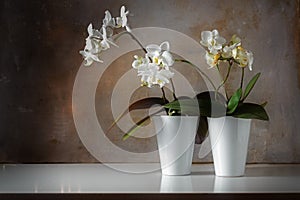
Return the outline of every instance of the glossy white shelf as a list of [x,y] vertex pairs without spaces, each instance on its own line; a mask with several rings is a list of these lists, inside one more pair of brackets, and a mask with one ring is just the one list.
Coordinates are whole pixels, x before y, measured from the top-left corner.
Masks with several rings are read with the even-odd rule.
[[[136,174],[121,172],[102,164],[24,164],[12,165],[9,164],[5,165],[0,165],[0,193],[100,193],[300,193],[300,165],[247,165],[245,177],[225,178],[214,176],[213,164],[194,164],[192,167],[192,174],[188,176],[162,176],[159,170],[153,172],[147,173]],[[157,168],[159,164],[109,164],[114,168],[122,169],[122,171],[141,171],[144,169],[150,169]]]

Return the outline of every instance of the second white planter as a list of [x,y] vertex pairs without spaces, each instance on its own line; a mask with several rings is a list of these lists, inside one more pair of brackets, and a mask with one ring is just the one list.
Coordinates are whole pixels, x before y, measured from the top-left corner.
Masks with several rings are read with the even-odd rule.
[[155,116],[151,119],[153,119],[156,130],[157,135],[157,139],[160,161],[162,173],[164,175],[186,175],[191,173],[191,167],[193,155],[195,139],[197,129],[199,116]]
[[247,155],[249,136],[250,131],[251,119],[246,119],[236,118],[229,116],[224,117],[216,118],[208,118],[209,130],[209,135],[211,143],[212,150],[214,163],[215,173],[218,176],[243,176],[245,171],[245,167]]

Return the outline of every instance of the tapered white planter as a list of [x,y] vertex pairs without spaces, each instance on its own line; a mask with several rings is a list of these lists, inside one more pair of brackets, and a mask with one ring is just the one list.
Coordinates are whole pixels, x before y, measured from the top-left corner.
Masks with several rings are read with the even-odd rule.
[[157,135],[157,139],[160,161],[162,173],[164,175],[186,175],[191,173],[191,167],[194,148],[195,138],[198,125],[199,116],[155,116],[151,119],[153,119]]
[[215,172],[216,176],[243,176],[245,171],[245,167],[247,155],[249,137],[250,131],[251,119],[246,119],[236,118],[229,116],[224,117],[216,118],[208,118],[209,130],[209,135],[211,143]]

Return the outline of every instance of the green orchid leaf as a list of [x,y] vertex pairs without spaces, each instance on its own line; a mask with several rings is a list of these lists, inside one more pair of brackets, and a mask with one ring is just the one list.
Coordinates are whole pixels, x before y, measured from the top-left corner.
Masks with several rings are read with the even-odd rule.
[[260,76],[261,73],[257,73],[249,82],[246,87],[244,92],[242,101],[244,101],[247,97],[253,88],[257,81]]
[[129,138],[136,130],[142,126],[144,126],[142,125],[150,120],[150,116],[151,117],[163,111],[165,109],[161,109],[143,118],[137,122],[136,123],[133,127],[131,127],[129,131],[125,134],[124,134],[122,138],[124,139],[122,140],[125,140]]
[[123,135],[122,139],[125,140],[129,138],[133,133],[145,123],[150,120],[150,116],[147,116],[145,117],[139,121],[137,122],[136,123],[127,133]]
[[147,97],[149,98],[145,98],[137,101],[131,104],[128,108],[128,110],[129,112],[133,110],[142,109],[148,109],[153,106],[156,105],[164,105],[166,103],[164,99],[163,98],[155,97]]
[[240,87],[231,97],[229,100],[227,108],[227,113],[230,114],[234,112],[238,105],[241,97],[242,95],[242,90]]
[[218,117],[226,115],[226,101],[224,97],[220,94],[216,95],[216,93],[207,91],[198,94],[192,99],[183,99],[174,101],[164,105],[165,108],[170,109],[177,110],[181,112],[181,114],[194,115],[199,115],[207,117]]
[[182,99],[179,99],[162,106],[168,109],[177,111],[181,113],[181,115],[200,115],[200,113],[198,109],[198,104],[197,100],[190,98],[186,98]]
[[257,104],[249,103],[241,103],[232,115],[233,116],[239,118],[253,119],[266,120],[266,121],[269,120],[269,117],[263,106]]
[[[193,105],[192,99],[189,97],[185,96],[181,96],[177,98],[173,101],[176,101],[175,104],[169,106],[171,106],[170,108],[166,108],[167,111],[168,109],[168,114],[171,116],[190,115],[197,115],[193,112],[194,111],[189,109],[190,107],[189,105],[185,106],[179,105],[181,104],[185,105],[187,103]],[[172,109],[172,107],[173,105],[175,109]],[[192,102],[189,102],[190,101]],[[181,103],[182,102],[184,103]]]
[[149,97],[147,98],[141,99],[135,102],[130,105],[129,105],[128,109],[127,109],[117,117],[117,118],[112,124],[107,131],[108,132],[115,126],[117,122],[121,119],[128,113],[134,110],[144,109],[148,109],[152,107],[152,106],[159,105],[164,105],[166,103],[164,99],[163,98],[155,97]]

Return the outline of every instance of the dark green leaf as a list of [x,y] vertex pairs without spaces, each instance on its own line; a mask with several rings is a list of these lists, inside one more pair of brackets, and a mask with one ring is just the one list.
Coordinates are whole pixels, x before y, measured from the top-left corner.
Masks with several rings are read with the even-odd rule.
[[253,88],[259,77],[261,73],[257,73],[249,82],[246,87],[244,92],[242,101],[244,101],[247,97]]
[[129,138],[137,129],[141,127],[144,123],[150,119],[150,116],[146,116],[146,117],[137,122],[136,123],[127,133],[123,135],[123,140],[125,140]]
[[163,98],[155,97],[147,97],[149,98],[145,98],[137,101],[131,104],[128,109],[129,112],[133,110],[142,109],[148,109],[153,106],[156,105],[164,105],[166,103]]
[[155,105],[164,105],[165,103],[164,99],[163,98],[155,97],[148,97],[150,98],[145,98],[137,101],[133,103],[122,113],[121,114],[113,123],[109,128],[107,131],[108,132],[115,126],[118,121],[128,113],[131,111],[135,110],[144,109],[148,109]]
[[249,103],[241,103],[232,115],[233,116],[239,118],[255,119],[264,120],[269,120],[268,114],[266,112],[263,106],[257,104]]
[[200,115],[198,103],[198,101],[194,99],[188,98],[190,99],[179,99],[169,103],[163,106],[166,108],[171,109],[169,110],[174,110],[178,111],[183,115]]
[[[168,110],[168,114],[172,116],[188,115],[192,115],[189,111],[188,107],[186,111],[184,107],[176,106],[176,109],[171,109],[173,108],[165,109]],[[175,102],[177,99],[180,103],[183,100],[191,100],[191,98],[186,96],[181,96],[177,98],[176,98]]]
[[129,131],[125,134],[123,136],[123,140],[125,140],[129,138],[133,133],[145,123],[150,120],[150,117],[159,113],[164,110],[162,109],[159,110],[143,118],[137,122],[136,123],[133,127],[131,127]]
[[242,95],[242,90],[240,87],[232,96],[229,101],[228,103],[227,112],[229,114],[233,113],[237,107],[239,103],[240,99]]

